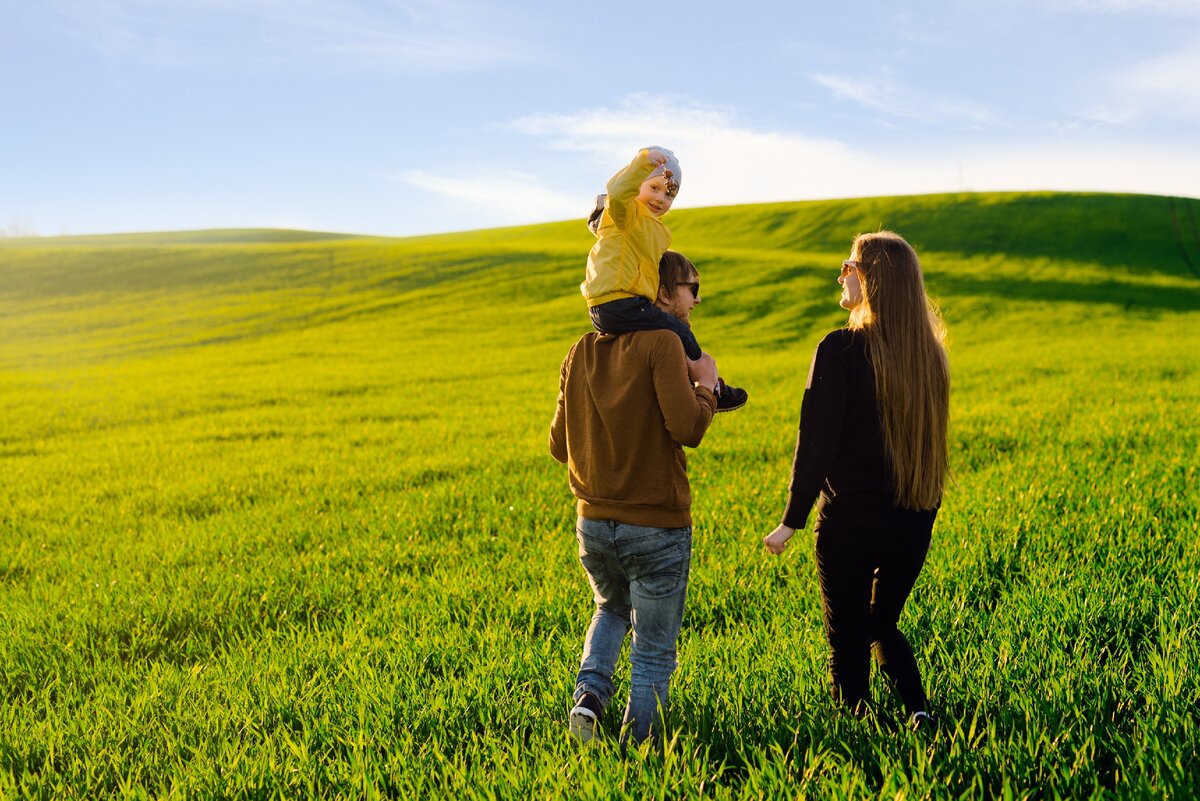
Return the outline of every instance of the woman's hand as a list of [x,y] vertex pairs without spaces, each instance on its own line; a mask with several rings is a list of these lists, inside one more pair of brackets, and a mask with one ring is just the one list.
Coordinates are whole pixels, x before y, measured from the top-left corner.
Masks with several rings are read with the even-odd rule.
[[775,530],[763,538],[763,544],[769,552],[775,555],[781,555],[786,548],[788,542],[796,530],[786,525],[780,524]]

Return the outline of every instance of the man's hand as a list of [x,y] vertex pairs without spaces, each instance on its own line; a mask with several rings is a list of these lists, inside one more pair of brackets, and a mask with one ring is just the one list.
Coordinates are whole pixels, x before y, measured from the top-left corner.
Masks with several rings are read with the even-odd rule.
[[796,530],[786,525],[780,524],[777,528],[763,539],[763,544],[769,552],[775,555],[781,555],[786,548],[788,542]]
[[714,391],[717,385],[718,374],[715,359],[705,351],[698,360],[688,360],[688,372],[690,380],[694,383],[698,383]]

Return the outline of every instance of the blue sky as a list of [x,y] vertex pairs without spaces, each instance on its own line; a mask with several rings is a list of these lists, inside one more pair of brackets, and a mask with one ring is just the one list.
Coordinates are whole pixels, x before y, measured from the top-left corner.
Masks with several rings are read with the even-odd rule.
[[43,235],[262,226],[394,235],[449,231],[582,217],[610,175],[644,144],[672,147],[682,164],[683,184],[676,208],[752,202],[967,190],[1042,189],[1146,192],[1200,197],[1200,0],[999,0],[951,2],[586,2],[505,0],[0,0],[0,231]]

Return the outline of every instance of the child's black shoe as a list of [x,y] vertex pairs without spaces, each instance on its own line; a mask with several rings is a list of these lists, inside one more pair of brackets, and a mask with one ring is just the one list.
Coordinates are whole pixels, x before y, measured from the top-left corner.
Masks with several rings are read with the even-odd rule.
[[743,389],[731,386],[718,377],[717,405],[715,411],[719,413],[737,410],[747,404],[749,394]]

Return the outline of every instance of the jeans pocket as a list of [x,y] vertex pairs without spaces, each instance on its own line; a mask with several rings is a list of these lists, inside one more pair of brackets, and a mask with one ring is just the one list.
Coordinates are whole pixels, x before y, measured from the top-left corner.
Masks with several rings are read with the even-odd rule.
[[690,565],[690,550],[679,544],[673,544],[654,552],[640,554],[633,558],[635,576],[631,577],[631,584],[635,585],[640,595],[651,598],[661,598],[676,594],[686,583]]
[[616,578],[612,575],[611,564],[611,552],[590,539],[584,531],[577,528],[578,557],[592,588],[596,604],[602,604],[610,600],[615,593],[614,584]]

